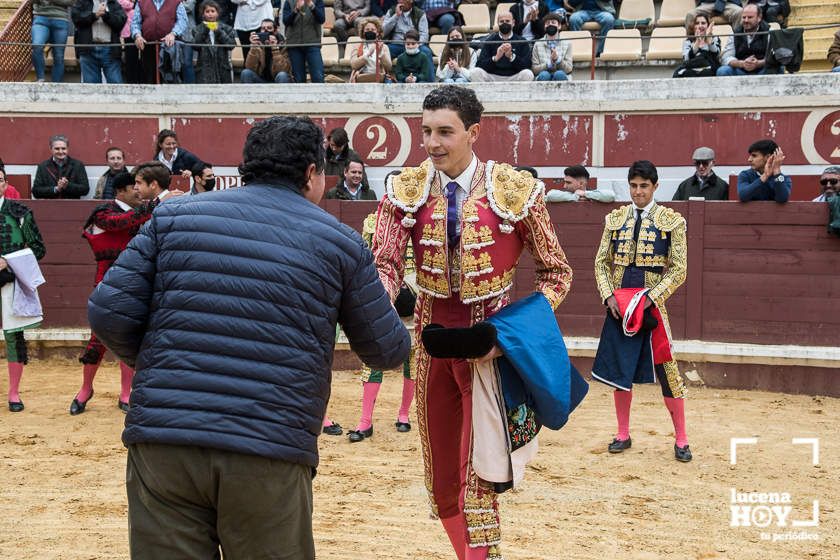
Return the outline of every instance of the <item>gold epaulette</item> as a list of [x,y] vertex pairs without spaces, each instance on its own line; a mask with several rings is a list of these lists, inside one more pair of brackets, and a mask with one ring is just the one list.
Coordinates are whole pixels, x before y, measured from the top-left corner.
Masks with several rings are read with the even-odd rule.
[[685,224],[685,220],[681,214],[670,208],[657,205],[652,217],[655,227],[661,231],[671,231],[680,226]]
[[415,212],[427,201],[434,173],[430,173],[431,162],[427,160],[417,167],[403,168],[400,174],[388,177],[386,184],[386,193],[393,204],[409,214]]
[[525,218],[537,197],[544,189],[543,183],[524,171],[517,171],[508,164],[490,162],[487,165],[487,196],[491,207],[498,216],[510,222],[517,222]]
[[613,231],[621,229],[626,222],[629,206],[623,206],[623,207],[612,210],[605,218],[606,229]]

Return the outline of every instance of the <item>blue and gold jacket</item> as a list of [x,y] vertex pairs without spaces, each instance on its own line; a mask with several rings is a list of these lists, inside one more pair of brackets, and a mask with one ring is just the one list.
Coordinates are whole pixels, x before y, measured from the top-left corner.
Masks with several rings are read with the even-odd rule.
[[632,265],[644,271],[644,287],[649,288],[648,295],[664,315],[664,303],[686,279],[687,266],[686,221],[680,214],[672,209],[654,204],[649,213],[642,221],[638,242],[633,241],[633,232],[636,219],[632,204],[614,210],[606,216],[604,230],[595,260],[595,278],[602,301],[610,297],[617,288],[621,288],[626,269]]

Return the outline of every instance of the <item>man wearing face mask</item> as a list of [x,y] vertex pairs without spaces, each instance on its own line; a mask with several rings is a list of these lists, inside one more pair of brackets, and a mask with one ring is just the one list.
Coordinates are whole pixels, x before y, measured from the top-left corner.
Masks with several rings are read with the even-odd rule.
[[573,69],[572,50],[572,45],[570,41],[564,41],[559,38],[562,16],[551,12],[543,19],[545,32],[543,40],[535,43],[533,48],[532,57],[533,72],[536,76],[536,81],[567,81]]
[[544,33],[544,24],[543,19],[549,12],[548,7],[543,0],[522,0],[510,7],[510,12],[514,19],[514,32],[522,36],[533,44],[533,41],[540,39]]
[[504,81],[533,81],[534,75],[530,68],[531,64],[531,49],[523,37],[514,33],[513,28],[514,17],[509,13],[498,13],[497,18],[499,32],[491,34],[484,40],[478,59],[477,65],[471,74],[471,81],[475,82]]

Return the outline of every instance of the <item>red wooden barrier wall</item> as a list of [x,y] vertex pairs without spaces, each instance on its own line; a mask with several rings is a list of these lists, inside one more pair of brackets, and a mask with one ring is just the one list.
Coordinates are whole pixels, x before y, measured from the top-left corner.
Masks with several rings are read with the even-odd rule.
[[[769,344],[837,345],[840,322],[840,240],[826,233],[827,204],[796,202],[781,205],[771,202],[738,203],[734,202],[668,202],[688,219],[688,281],[669,301],[674,338]],[[47,327],[86,326],[86,300],[92,288],[95,270],[91,252],[80,233],[81,226],[97,201],[34,201],[25,201],[33,209],[47,245],[47,255],[42,264],[47,283],[41,290]],[[558,314],[561,327],[567,335],[598,336],[605,312],[594,285],[593,261],[605,214],[618,204],[583,203],[550,205],[551,215],[575,275],[572,290]],[[322,207],[359,231],[365,216],[376,208],[376,203],[323,200]],[[533,290],[534,266],[527,253],[522,258],[515,285],[516,298]]]

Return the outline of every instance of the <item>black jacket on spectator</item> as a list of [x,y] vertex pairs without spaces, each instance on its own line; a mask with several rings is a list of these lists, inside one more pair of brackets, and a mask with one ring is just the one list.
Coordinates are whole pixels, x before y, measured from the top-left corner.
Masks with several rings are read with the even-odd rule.
[[[71,15],[75,28],[75,45],[93,44],[92,24],[98,19],[95,12],[99,5],[98,0],[77,0],[71,9]],[[111,31],[110,43],[119,45],[120,41],[120,33],[128,17],[117,0],[107,0],[107,10],[102,17],[102,21],[107,24]],[[111,49],[111,57],[115,59],[121,58],[121,49],[118,45]],[[87,54],[90,48],[77,46],[76,50],[79,56]]]
[[326,193],[325,198],[327,199],[350,200],[377,200],[377,195],[369,186],[363,183],[360,186],[361,193],[357,199],[353,199],[347,190],[344,186],[344,179],[341,179],[337,185]]
[[691,197],[702,197],[706,200],[728,200],[728,195],[729,187],[727,182],[712,172],[702,183],[702,185],[696,174],[682,182],[678,187],[672,200],[687,200]]
[[[545,34],[542,20],[544,16],[548,14],[548,8],[544,1],[540,0],[538,3],[538,15],[537,19],[531,22],[531,29],[535,40],[542,38]],[[516,35],[521,35],[526,23],[524,20],[524,6],[522,2],[518,2],[510,7],[510,12],[514,19],[514,25],[513,30]]]
[[[194,154],[179,146],[177,149],[177,154],[173,162],[171,171],[171,175],[180,175],[182,171],[187,170],[191,171],[195,164],[200,163],[200,159]],[[155,156],[154,160],[159,161],[158,157],[160,153],[159,151]]]
[[511,44],[514,55],[512,62],[506,56],[495,62],[491,59],[496,53],[500,44],[505,42],[498,33],[492,33],[483,40],[481,50],[476,65],[491,74],[503,76],[511,76],[531,67],[531,49],[522,36],[513,33],[509,41],[522,41]]
[[122,440],[127,445],[145,442],[213,448],[316,466],[318,462],[317,442],[330,395],[331,370],[337,323],[341,324],[353,351],[373,369],[389,369],[399,366],[408,356],[411,341],[378,277],[371,253],[359,234],[304,198],[295,186],[261,184],[164,201],[113,265],[89,299],[88,316],[92,330],[120,359],[137,368]]
[[[37,168],[32,190],[33,197],[41,199],[78,199],[86,195],[90,188],[84,164],[80,161],[67,156],[61,167],[51,158],[39,164]],[[62,177],[68,178],[68,185],[60,192],[56,190],[57,182]]]
[[[761,60],[765,59],[769,40],[769,27],[767,23],[761,20],[758,29],[751,43],[748,44],[746,35],[736,35],[744,33],[743,27],[739,26],[733,31],[737,34],[731,39],[735,42],[735,55],[738,60],[744,60],[748,58],[752,55]],[[754,72],[760,72],[759,68]]]

